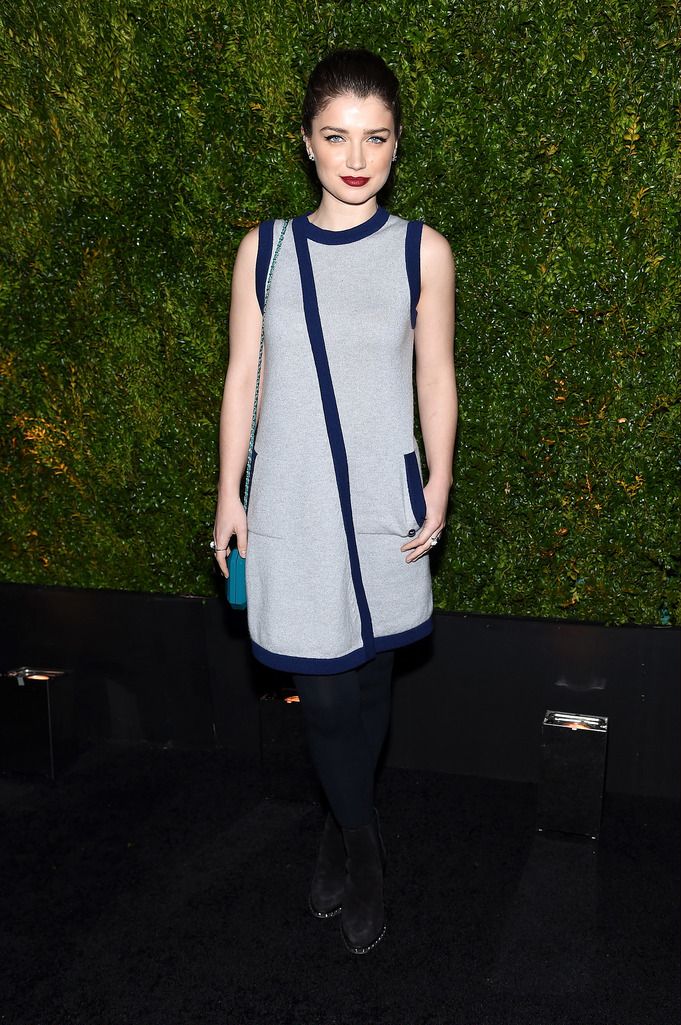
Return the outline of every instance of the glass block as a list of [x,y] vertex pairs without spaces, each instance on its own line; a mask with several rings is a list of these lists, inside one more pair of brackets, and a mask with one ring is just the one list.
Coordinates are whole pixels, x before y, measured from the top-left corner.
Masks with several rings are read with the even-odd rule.
[[608,721],[606,717],[548,710],[542,724],[542,744],[541,773],[538,793],[537,830],[586,836],[595,839],[600,831],[606,760]]

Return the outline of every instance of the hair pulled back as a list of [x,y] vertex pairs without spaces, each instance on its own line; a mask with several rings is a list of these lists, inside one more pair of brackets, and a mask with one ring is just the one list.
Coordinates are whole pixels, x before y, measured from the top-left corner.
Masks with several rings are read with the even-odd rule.
[[401,124],[401,106],[398,81],[395,75],[378,55],[366,49],[340,49],[330,53],[318,63],[310,75],[303,103],[302,126],[306,136],[311,136],[313,119],[322,112],[331,99],[349,92],[363,99],[375,95],[392,111],[396,134],[399,135]]

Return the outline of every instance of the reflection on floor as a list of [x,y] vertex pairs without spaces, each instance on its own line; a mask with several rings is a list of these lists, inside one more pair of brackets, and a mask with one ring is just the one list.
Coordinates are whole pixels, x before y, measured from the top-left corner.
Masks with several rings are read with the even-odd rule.
[[536,790],[532,785],[385,768],[376,791],[389,858],[386,876],[387,935],[371,955],[353,958],[340,941],[338,920],[317,921],[306,910],[307,889],[324,814],[307,791],[268,797],[258,766],[235,762],[224,753],[107,745],[90,751],[56,781],[0,778],[2,921],[0,948],[4,993],[2,1021],[8,1025],[411,1025],[669,1025],[679,1020],[678,949],[678,807],[662,801],[607,795],[599,843],[535,833]]

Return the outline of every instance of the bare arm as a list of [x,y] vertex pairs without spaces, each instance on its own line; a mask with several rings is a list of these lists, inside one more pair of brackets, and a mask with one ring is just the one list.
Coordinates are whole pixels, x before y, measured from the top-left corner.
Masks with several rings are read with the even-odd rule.
[[247,539],[246,515],[240,497],[240,485],[247,458],[257,367],[262,319],[255,289],[255,267],[258,244],[258,229],[254,228],[243,239],[238,250],[233,272],[229,326],[229,358],[222,403],[219,429],[220,469],[217,506],[214,530],[215,549],[226,549],[215,554],[223,575],[228,576],[226,562],[231,537],[236,534],[238,549],[242,555],[246,555]]
[[455,296],[455,266],[448,240],[424,224],[421,246],[421,289],[415,333],[416,379],[419,414],[429,474],[428,482],[424,490],[427,512],[426,518],[419,534],[401,548],[409,554],[406,561],[411,562],[425,554],[430,549],[430,538],[439,534],[445,525],[448,498],[452,483],[452,469],[458,410],[458,402],[454,364]]

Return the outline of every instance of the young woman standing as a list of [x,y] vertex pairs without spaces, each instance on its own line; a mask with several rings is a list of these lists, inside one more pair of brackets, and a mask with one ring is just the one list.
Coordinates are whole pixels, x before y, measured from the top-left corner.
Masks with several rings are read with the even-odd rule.
[[[303,106],[302,139],[322,190],[318,208],[289,222],[266,220],[242,239],[234,266],[230,320],[230,353],[220,424],[221,465],[213,548],[224,575],[231,537],[247,560],[248,624],[256,659],[293,675],[304,713],[311,755],[330,806],[309,894],[310,909],[320,919],[340,915],[343,940],[352,953],[367,953],[382,939],[386,925],[383,891],[385,851],[373,802],[375,770],[389,725],[393,651],[427,635],[432,629],[432,595],[428,556],[444,527],[452,476],[457,400],[453,355],[455,266],[447,239],[421,222],[403,220],[377,203],[398,155],[402,127],[398,81],[379,56],[365,50],[340,50],[320,61],[309,80]],[[247,455],[262,322],[266,340],[248,517],[239,496]],[[419,415],[429,475],[424,488],[414,428],[412,369],[415,355]]]

